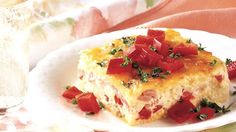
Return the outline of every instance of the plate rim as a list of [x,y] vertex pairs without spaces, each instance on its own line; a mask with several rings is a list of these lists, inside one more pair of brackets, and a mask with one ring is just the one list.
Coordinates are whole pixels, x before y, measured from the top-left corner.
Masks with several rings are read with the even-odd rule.
[[[125,29],[127,30],[114,31],[116,32],[109,33],[105,33],[82,39],[76,41],[66,45],[48,54],[42,59],[38,62],[36,66],[31,70],[30,75],[33,76],[40,68],[44,66],[44,64],[51,60],[53,57],[62,52],[73,48],[74,47],[82,47],[78,45],[83,45],[80,43],[86,43],[86,42],[91,40],[92,39],[97,39],[101,37],[101,36],[105,36],[110,34],[114,34],[122,32],[128,32],[131,30],[137,30],[135,29]],[[236,120],[228,120],[227,123],[219,123],[215,124],[215,126],[213,126],[205,122],[211,122],[211,120],[208,120],[210,121],[206,121],[192,124],[187,124],[187,126],[189,126],[195,130],[198,130],[196,131],[212,128],[219,127],[236,121]],[[169,130],[180,131],[191,130],[189,129],[181,129],[186,126],[184,125],[180,126],[176,126],[156,127],[151,127],[147,128],[135,127],[131,129],[136,131],[149,130],[153,131],[154,130]],[[179,28],[170,28],[172,29],[181,32],[192,32],[210,34],[218,37],[221,37],[221,39],[227,39],[236,42],[236,40],[227,36],[220,34],[207,32],[207,31],[198,30],[194,30]],[[93,122],[92,124],[98,124],[97,126],[103,126],[104,128],[104,123],[96,122],[92,121]],[[103,130],[114,130],[113,126],[107,126],[105,127],[109,129],[104,129],[103,127]],[[221,115],[220,117],[213,119],[216,120],[218,121],[216,122],[220,122],[220,121],[222,117]],[[85,125],[88,123],[90,123],[91,124],[91,121],[82,120],[85,121],[83,125]],[[154,29],[158,29],[165,30],[168,28],[151,28]],[[130,128],[130,126],[126,126],[128,127],[122,128],[126,130]],[[232,111],[234,115],[236,115],[236,110],[234,111]],[[204,123],[204,128],[202,128],[202,126]],[[227,116],[228,115],[223,115],[223,116]],[[99,128],[100,130],[100,127],[96,127]],[[208,124],[208,126],[205,125]]]

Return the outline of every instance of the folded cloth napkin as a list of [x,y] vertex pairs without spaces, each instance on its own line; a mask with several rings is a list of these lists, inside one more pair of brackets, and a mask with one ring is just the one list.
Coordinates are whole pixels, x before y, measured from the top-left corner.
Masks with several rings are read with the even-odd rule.
[[183,28],[203,30],[211,32],[223,34],[232,37],[236,38],[236,31],[232,28],[236,26],[236,22],[234,19],[236,15],[236,0],[229,0],[225,1],[219,0],[163,0],[162,2],[158,3],[151,9],[141,14],[127,20],[109,29],[108,31],[113,31],[143,24],[142,26],[155,27]]

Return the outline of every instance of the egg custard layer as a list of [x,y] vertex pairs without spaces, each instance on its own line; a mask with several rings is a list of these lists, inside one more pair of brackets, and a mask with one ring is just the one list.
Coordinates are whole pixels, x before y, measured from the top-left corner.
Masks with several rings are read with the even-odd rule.
[[149,29],[146,36],[139,35],[137,36],[124,37],[113,41],[105,46],[84,50],[80,52],[80,57],[78,67],[78,78],[76,85],[79,89],[85,92],[92,92],[96,96],[98,101],[102,102],[107,110],[108,110],[116,116],[131,125],[141,124],[154,121],[166,117],[167,110],[181,98],[184,93],[190,93],[193,97],[190,101],[196,106],[204,98],[217,103],[224,103],[229,97],[229,81],[225,64],[218,58],[212,55],[212,53],[206,51],[189,40],[184,38],[177,32],[173,30],[157,31]]

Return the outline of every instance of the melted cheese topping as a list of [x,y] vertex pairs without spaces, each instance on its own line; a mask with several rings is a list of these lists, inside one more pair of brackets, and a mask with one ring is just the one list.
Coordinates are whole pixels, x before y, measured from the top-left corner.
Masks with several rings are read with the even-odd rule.
[[[143,83],[138,79],[134,79],[128,74],[120,74],[110,75],[106,74],[108,63],[110,59],[114,58],[123,57],[123,53],[116,53],[114,56],[108,53],[114,48],[122,48],[124,52],[129,48],[122,41],[122,39],[112,41],[110,44],[105,45],[105,46],[87,50],[81,52],[80,60],[81,62],[79,66],[80,68],[83,67],[82,69],[86,69],[85,71],[95,74],[111,84],[114,87],[123,95],[126,97],[127,102],[131,103],[140,96],[143,91],[150,89],[160,92],[166,88],[170,86],[174,86],[177,82],[187,76],[193,75],[196,76],[205,76],[210,77],[210,73],[214,70],[221,67],[225,67],[224,63],[219,59],[213,56],[210,52],[204,51],[198,51],[198,55],[196,56],[181,57],[180,59],[183,61],[185,67],[169,75],[165,79],[157,78],[149,78],[147,83]],[[180,43],[186,43],[186,39],[182,37],[179,33],[172,30],[165,31],[166,37],[166,41],[171,42],[171,47]],[[131,81],[133,83],[130,88],[125,87],[122,83],[122,81],[126,82]],[[107,63],[105,67],[102,67],[96,64],[103,61]],[[218,61],[214,66],[210,66],[210,63],[214,60]],[[204,80],[199,79],[203,82]]]

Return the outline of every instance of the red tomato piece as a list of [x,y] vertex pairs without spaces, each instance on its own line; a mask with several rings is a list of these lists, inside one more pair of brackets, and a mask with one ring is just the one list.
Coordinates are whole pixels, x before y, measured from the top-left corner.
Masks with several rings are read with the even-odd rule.
[[87,93],[83,93],[78,96],[77,100],[78,106],[81,110],[85,112],[89,112],[98,113],[100,110],[100,108],[96,100],[96,98],[93,93],[89,93],[89,92]]
[[169,55],[169,45],[168,44],[163,42],[161,46],[161,49],[159,53],[165,57]]
[[162,108],[162,105],[156,105],[152,112],[154,113],[158,111]]
[[194,55],[198,55],[198,47],[194,44],[190,44],[186,45],[182,44],[177,45],[175,48],[174,46],[173,53],[178,53],[182,55],[183,56]]
[[124,61],[123,58],[117,58],[115,59],[111,59],[108,65],[107,72],[107,74],[114,74],[127,73],[131,72],[132,66],[130,63],[126,66],[122,67],[121,65]]
[[144,106],[140,112],[139,113],[139,118],[137,119],[149,119],[151,116],[151,110],[148,109]]
[[221,83],[223,79],[223,75],[215,75],[216,80],[220,83]]
[[193,114],[192,110],[196,108],[195,107],[189,100],[181,100],[183,101],[179,101],[177,102],[167,110],[167,114],[169,118],[177,122],[178,123],[182,123],[186,121],[191,118],[192,118]]
[[192,119],[194,123],[195,122],[207,120],[213,118],[215,114],[215,110],[211,108],[207,107],[204,107],[200,109],[200,111],[194,114]]
[[159,41],[161,41],[161,42],[165,40],[165,32],[161,30],[155,30],[149,29],[147,33],[148,36],[153,37]]
[[194,96],[192,95],[193,94],[188,91],[184,91],[182,96],[181,97],[182,100],[189,100],[194,99]]
[[122,106],[123,104],[120,98],[119,97],[118,98],[116,94],[114,97],[116,103]]
[[128,52],[128,57],[132,59],[133,62],[138,62],[140,65],[149,67],[153,67],[158,65],[159,60],[160,60],[164,57],[151,50],[147,47],[143,46],[139,44],[137,44],[133,47],[131,47],[129,54]]
[[135,44],[140,44],[147,45],[148,46],[153,44],[154,40],[154,38],[152,37],[140,35],[136,37]]
[[81,91],[74,86],[71,87],[63,92],[62,96],[68,99],[71,99],[76,98],[74,97],[82,93],[82,91]]
[[174,72],[184,67],[184,65],[182,61],[174,59],[168,59],[165,61],[159,61],[159,66],[163,69],[167,71]]
[[229,64],[227,66],[228,75],[230,80],[236,78],[236,61],[234,61]]

